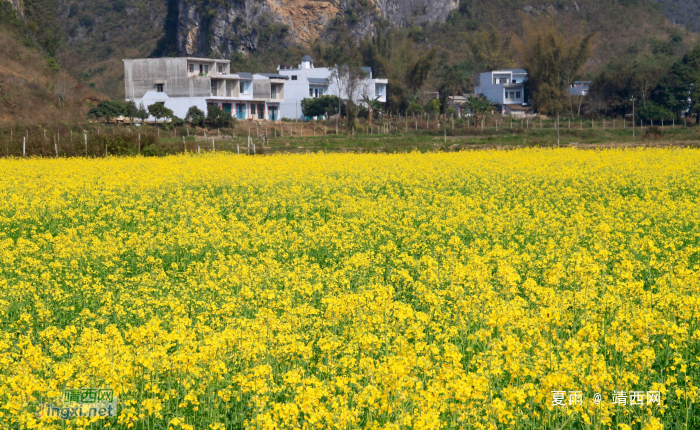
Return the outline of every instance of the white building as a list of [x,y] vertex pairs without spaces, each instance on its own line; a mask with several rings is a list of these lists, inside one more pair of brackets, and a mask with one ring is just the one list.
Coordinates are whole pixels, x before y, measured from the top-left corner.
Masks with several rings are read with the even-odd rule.
[[527,79],[528,75],[526,71],[522,69],[509,69],[483,73],[475,75],[475,94],[482,94],[498,107],[502,114],[512,113],[515,114],[523,109],[514,107],[510,110],[509,105],[524,105],[526,101],[524,97],[524,83]]
[[569,89],[568,88],[569,95],[574,96],[587,96],[590,90],[591,81],[575,81]]
[[[302,112],[301,101],[306,98],[313,98],[325,95],[335,95],[347,100],[347,95],[340,95],[340,91],[336,83],[331,80],[332,69],[324,67],[315,68],[313,59],[307,55],[302,58],[301,64],[297,66],[278,66],[279,75],[289,78],[285,83],[285,99],[281,104],[281,118],[306,120]],[[365,82],[359,93],[358,99],[353,101],[362,105],[362,95],[366,95],[371,99],[379,98],[379,102],[386,102],[388,79],[373,79],[371,67],[362,67],[366,75],[363,79]]]
[[[281,75],[271,74],[231,73],[230,68],[230,61],[188,57],[174,58],[131,59],[124,60],[125,74],[125,97],[127,101],[133,100],[138,106],[141,102],[147,107],[155,103],[161,103],[173,111],[174,115],[184,119],[190,107],[195,106],[206,113],[208,106],[216,105],[240,120],[279,120],[280,106],[284,99],[284,87],[287,77]],[[149,121],[156,120],[151,117]]]

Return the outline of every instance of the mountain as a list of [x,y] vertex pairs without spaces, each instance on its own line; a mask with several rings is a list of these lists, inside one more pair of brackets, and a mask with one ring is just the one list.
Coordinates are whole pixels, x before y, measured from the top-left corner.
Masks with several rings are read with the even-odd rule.
[[[15,18],[5,3],[0,3],[0,56],[3,60],[0,64],[0,124],[50,123],[83,120],[90,107],[88,102],[101,100],[105,97],[78,82],[75,78],[60,70],[59,66],[35,40],[23,40],[21,31],[25,23]],[[34,9],[21,9],[25,16],[33,16]]]
[[[465,37],[491,24],[504,34],[521,32],[523,16],[550,15],[565,23],[568,28],[597,33],[598,48],[589,68],[593,69],[640,39],[652,37],[662,40],[678,36],[689,44],[695,38],[687,29],[697,30],[700,0],[8,0],[23,15],[29,37],[35,39],[64,69],[88,86],[112,97],[123,97],[123,58],[174,55],[210,56],[239,59],[238,66],[271,70],[278,61],[293,63],[304,53],[314,53],[313,46],[326,45],[326,49],[346,50],[366,36],[375,36],[399,29],[411,41],[413,51],[420,52],[436,49],[443,64],[462,62],[470,59]],[[320,65],[331,60],[319,58]]]
[[659,8],[670,21],[678,25],[689,28],[691,31],[698,32],[700,29],[700,0],[654,0],[658,5]]

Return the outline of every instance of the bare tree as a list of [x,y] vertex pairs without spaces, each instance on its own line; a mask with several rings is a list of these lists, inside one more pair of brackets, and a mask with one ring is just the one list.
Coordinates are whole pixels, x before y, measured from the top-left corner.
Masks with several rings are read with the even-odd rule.
[[72,97],[76,88],[72,84],[67,78],[63,77],[58,77],[55,85],[54,92],[58,100],[59,108],[64,108],[66,101]]
[[338,109],[338,116],[336,120],[336,132],[338,131],[338,127],[342,104],[342,99],[346,100],[346,107],[349,119],[353,122],[357,108],[357,104],[363,93],[366,93],[368,84],[365,80],[366,74],[361,68],[353,65],[337,65],[331,68],[330,80],[334,83],[338,89],[339,104]]

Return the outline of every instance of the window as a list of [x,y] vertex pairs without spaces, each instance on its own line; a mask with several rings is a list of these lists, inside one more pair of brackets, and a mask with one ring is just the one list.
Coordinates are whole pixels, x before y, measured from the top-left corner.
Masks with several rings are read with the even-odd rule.
[[271,97],[272,99],[276,99],[277,97],[277,85],[271,85]]
[[511,92],[510,94],[510,98],[513,99],[515,98],[515,96],[514,92]]
[[205,75],[209,73],[209,65],[204,65],[204,71]]
[[212,96],[217,96],[217,84],[215,81],[211,81],[211,92]]
[[156,88],[157,92],[161,93],[164,92],[164,84],[156,84]]
[[324,92],[324,90],[325,89],[321,88],[319,90],[319,95],[322,96],[323,96]]
[[218,68],[218,72],[221,74],[225,73],[224,72],[224,67],[223,65],[219,65]]
[[241,81],[239,83],[239,91],[242,95],[244,92],[244,83],[245,82]]
[[189,73],[194,73],[194,64],[189,64]]
[[518,80],[514,79],[513,78],[512,83],[516,84],[514,83],[517,83],[517,81]]
[[505,99],[508,99],[508,91],[506,91],[505,94]]
[[311,87],[309,90],[309,97],[313,97],[314,95],[314,91]]
[[291,78],[292,81],[296,81],[297,79],[297,75],[292,75]]
[[317,89],[314,90],[315,93],[315,97],[318,97],[319,95],[319,90]]
[[521,94],[520,92],[516,92],[516,99],[520,99],[521,98]]
[[233,88],[233,82],[231,81],[226,81],[226,95],[227,97],[231,97],[232,96]]
[[250,108],[251,115],[256,115],[256,105],[251,103]]

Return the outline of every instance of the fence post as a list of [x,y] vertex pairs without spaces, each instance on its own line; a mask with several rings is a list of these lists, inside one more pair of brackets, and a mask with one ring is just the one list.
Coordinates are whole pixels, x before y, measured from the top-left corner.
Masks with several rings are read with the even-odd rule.
[[212,144],[213,152],[215,152],[215,141],[213,137],[212,139]]
[[87,157],[88,153],[87,136],[86,131],[84,134],[85,151],[86,158]]
[[56,136],[54,136],[54,141],[55,153],[57,159],[58,157],[58,152],[57,145]]
[[187,153],[186,152],[186,145],[185,136],[182,137],[183,141],[183,152]]
[[139,132],[138,139],[138,151],[140,154],[141,150],[141,135]]
[[23,137],[23,150],[22,148],[23,157],[26,157],[26,137],[27,136]]

